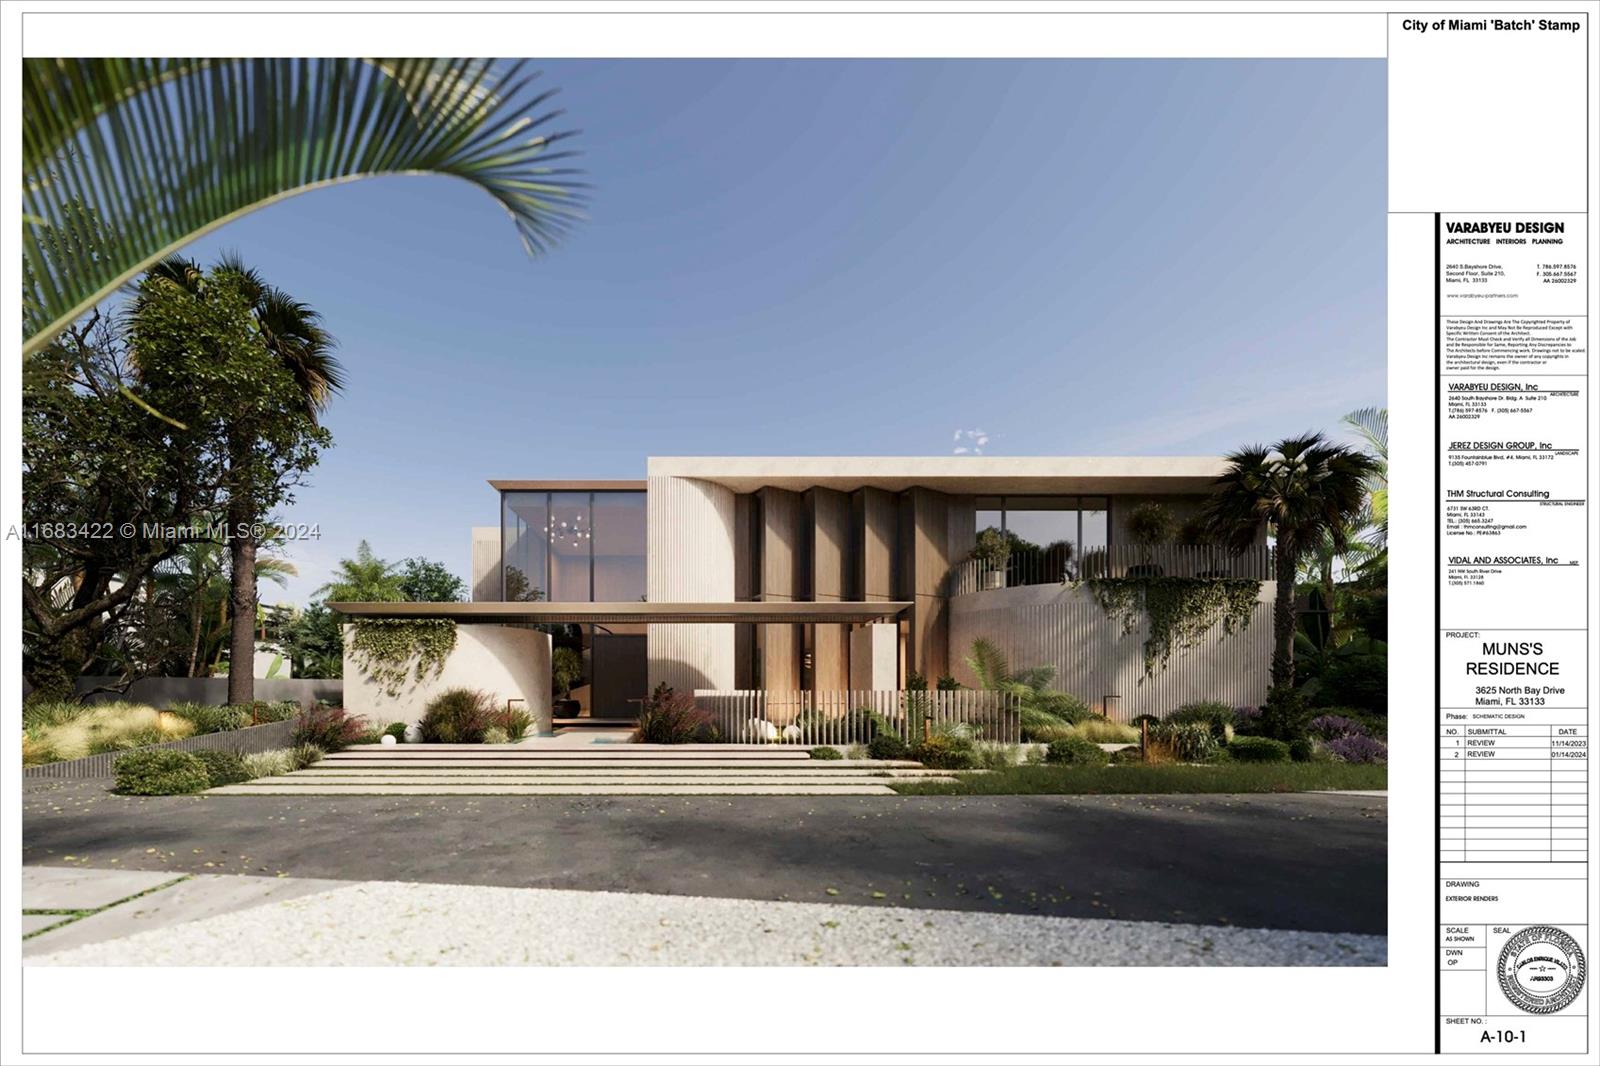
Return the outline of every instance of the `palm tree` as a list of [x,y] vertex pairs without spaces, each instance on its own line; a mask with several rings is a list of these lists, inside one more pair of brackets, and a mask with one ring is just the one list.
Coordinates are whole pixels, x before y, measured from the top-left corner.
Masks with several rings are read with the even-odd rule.
[[1347,414],[1341,421],[1360,438],[1366,450],[1376,463],[1376,468],[1368,478],[1365,524],[1369,528],[1367,540],[1386,555],[1388,514],[1387,485],[1388,448],[1387,443],[1388,421],[1386,408],[1366,407]]
[[1327,536],[1337,552],[1345,551],[1351,521],[1362,513],[1368,482],[1378,468],[1376,460],[1357,450],[1330,442],[1318,432],[1277,442],[1270,448],[1254,445],[1229,454],[1227,471],[1215,481],[1217,490],[1208,503],[1205,518],[1220,540],[1239,552],[1255,544],[1264,524],[1276,540],[1274,627],[1274,649],[1270,674],[1274,687],[1294,684],[1294,636],[1296,625],[1296,577],[1303,552],[1314,549],[1320,537]]
[[404,574],[398,567],[375,556],[368,542],[363,539],[358,546],[356,559],[341,559],[334,579],[314,592],[336,602],[401,602],[407,599],[403,589]]
[[23,63],[24,357],[29,357],[123,284],[199,237],[253,210],[307,190],[378,175],[431,174],[458,177],[487,192],[509,213],[528,253],[546,250],[578,218],[583,186],[562,162],[574,153],[556,148],[573,132],[546,132],[561,112],[546,107],[555,90],[532,91],[535,74],[524,63],[474,59],[255,58],[251,59],[29,58]]
[[[179,256],[171,256],[152,267],[147,276],[177,287],[194,296],[213,280],[227,279],[246,300],[264,346],[290,373],[307,418],[316,424],[334,394],[343,388],[342,368],[333,353],[336,341],[322,326],[318,312],[265,281],[259,271],[245,265],[235,254],[224,255],[209,276],[192,260]],[[227,515],[230,583],[229,703],[252,702],[257,594],[257,542],[253,532],[259,520],[255,501],[245,494],[235,494],[228,500]],[[241,458],[252,442],[242,439],[230,442],[230,453]]]

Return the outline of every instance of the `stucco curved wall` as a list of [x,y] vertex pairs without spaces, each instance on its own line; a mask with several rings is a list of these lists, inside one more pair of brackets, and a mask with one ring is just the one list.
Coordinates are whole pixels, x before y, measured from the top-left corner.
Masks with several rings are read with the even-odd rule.
[[392,696],[371,680],[351,658],[348,624],[345,628],[344,683],[344,706],[349,712],[366,716],[377,727],[394,721],[415,722],[420,718],[429,700],[449,688],[466,687],[489,692],[502,707],[508,698],[523,699],[539,733],[552,732],[551,679],[551,637],[537,630],[495,625],[461,624],[456,626],[456,645],[439,674],[408,686],[399,696]]
[[[684,478],[652,476],[648,483],[648,599],[652,602],[730,602],[735,599],[734,496],[730,489],[708,482]],[[734,628],[729,624],[652,624],[648,630],[648,683],[652,688],[661,681],[683,692],[698,689],[730,689],[734,687]]]

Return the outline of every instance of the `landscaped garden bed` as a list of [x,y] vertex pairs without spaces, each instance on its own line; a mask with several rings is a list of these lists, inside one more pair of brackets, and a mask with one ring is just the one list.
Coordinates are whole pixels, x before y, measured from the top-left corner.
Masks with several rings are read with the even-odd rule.
[[208,734],[231,731],[287,720],[301,712],[294,701],[263,702],[242,706],[220,706],[181,702],[164,709],[127,701],[92,703],[39,701],[23,708],[23,762],[25,767],[78,759],[93,755],[127,751]]

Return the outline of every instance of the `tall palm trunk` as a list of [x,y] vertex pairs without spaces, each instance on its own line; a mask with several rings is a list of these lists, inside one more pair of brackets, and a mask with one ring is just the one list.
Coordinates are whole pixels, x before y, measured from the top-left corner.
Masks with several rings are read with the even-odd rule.
[[235,501],[229,505],[229,544],[231,568],[230,601],[231,605],[228,698],[229,704],[243,704],[254,700],[253,682],[257,587],[255,570],[257,545],[252,528],[252,516],[248,504]]
[[248,462],[249,433],[239,426],[240,436],[230,444],[230,468],[234,475],[227,513],[227,535],[230,558],[230,619],[228,700],[230,704],[248,704],[254,700],[253,680],[255,644],[254,625],[257,599],[256,562],[257,543],[254,534],[255,509],[254,500],[243,484],[242,472]]
[[1277,533],[1275,573],[1276,585],[1273,622],[1274,646],[1271,664],[1271,678],[1273,687],[1293,684],[1295,672],[1294,655],[1294,640],[1296,624],[1296,581],[1299,551],[1292,535],[1280,528]]

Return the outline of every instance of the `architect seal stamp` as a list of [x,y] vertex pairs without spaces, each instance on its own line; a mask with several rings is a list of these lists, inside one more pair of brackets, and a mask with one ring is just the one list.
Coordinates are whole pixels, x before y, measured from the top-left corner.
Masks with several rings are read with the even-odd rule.
[[1500,986],[1506,998],[1519,1009],[1532,1014],[1552,1014],[1563,1009],[1576,999],[1583,987],[1586,971],[1585,957],[1576,940],[1562,929],[1541,924],[1523,929],[1508,940],[1500,953],[1497,969]]

